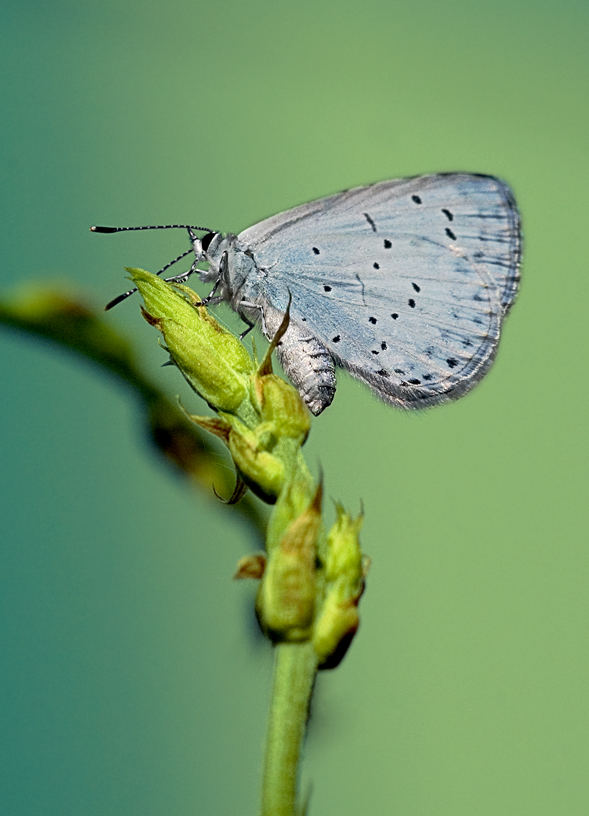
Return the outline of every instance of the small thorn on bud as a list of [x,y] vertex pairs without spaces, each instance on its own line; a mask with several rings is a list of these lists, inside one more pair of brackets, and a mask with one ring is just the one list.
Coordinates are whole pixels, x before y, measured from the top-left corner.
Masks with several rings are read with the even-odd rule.
[[261,579],[264,573],[266,566],[266,558],[265,554],[256,554],[242,557],[239,561],[237,565],[236,571],[233,577],[235,579]]

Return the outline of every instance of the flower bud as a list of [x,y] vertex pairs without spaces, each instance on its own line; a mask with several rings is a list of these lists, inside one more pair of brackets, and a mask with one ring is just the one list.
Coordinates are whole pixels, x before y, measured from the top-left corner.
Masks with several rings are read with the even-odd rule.
[[316,564],[317,542],[321,529],[321,487],[319,486],[315,496],[308,508],[290,524],[279,543],[269,554],[263,579],[260,588],[257,605],[258,616],[262,626],[274,640],[287,641],[300,641],[308,638],[314,615],[316,599]]
[[310,429],[310,415],[299,394],[294,387],[274,374],[258,374],[255,379],[256,396],[259,402],[262,421],[270,423],[276,430],[277,435],[301,440],[301,444],[305,441]]
[[362,515],[354,520],[339,506],[337,506],[337,518],[327,537],[324,574],[326,585],[325,594],[313,630],[313,645],[318,656],[320,668],[333,668],[340,662],[348,648],[359,625],[357,606],[364,588],[365,566],[360,548],[358,535],[362,520]]
[[228,446],[234,462],[243,480],[257,496],[270,503],[274,503],[284,484],[285,478],[285,466],[282,460],[268,451],[261,442],[259,434],[249,430],[241,423],[233,421],[228,441]]
[[214,409],[234,413],[248,395],[250,377],[255,370],[249,355],[242,343],[230,333],[221,327],[200,302],[197,295],[186,287],[172,286],[157,276],[140,269],[129,269],[133,280],[143,298],[145,305],[143,312],[146,320],[162,332],[166,346],[172,359],[189,383]]

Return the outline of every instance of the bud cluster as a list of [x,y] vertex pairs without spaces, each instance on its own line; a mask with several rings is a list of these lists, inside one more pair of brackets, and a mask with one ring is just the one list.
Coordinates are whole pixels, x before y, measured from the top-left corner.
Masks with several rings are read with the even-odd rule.
[[287,316],[261,364],[255,364],[242,343],[216,321],[193,291],[178,284],[171,285],[144,270],[130,269],[131,277],[144,299],[144,318],[162,333],[166,350],[189,384],[216,413],[213,417],[191,416],[192,420],[224,440],[235,464],[239,485],[245,485],[263,500],[274,505],[268,526],[265,557],[257,554],[241,560],[236,577],[260,577],[256,611],[263,631],[275,642],[312,641],[320,667],[331,668],[341,660],[358,626],[358,602],[363,590],[366,567],[359,545],[360,517],[354,520],[338,505],[336,522],[326,534],[322,518],[322,486],[315,483],[300,452],[310,430],[310,414],[294,388],[272,372],[271,352],[288,325]]

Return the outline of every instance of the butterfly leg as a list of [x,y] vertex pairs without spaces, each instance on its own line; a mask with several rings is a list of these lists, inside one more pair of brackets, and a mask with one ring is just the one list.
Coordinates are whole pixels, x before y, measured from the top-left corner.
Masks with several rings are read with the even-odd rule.
[[221,286],[222,284],[222,279],[220,275],[219,275],[214,284],[209,294],[202,299],[202,303],[205,305],[216,305],[224,301],[224,296],[216,294]]
[[242,307],[252,310],[255,310],[259,313],[263,334],[268,337],[267,328],[265,321],[263,307],[259,304],[246,301],[240,301],[239,306],[238,313],[240,317],[247,326],[247,328],[240,336],[240,340],[243,340],[256,324],[256,322],[249,319],[242,311]]
[[[201,303],[206,306],[211,305],[217,305],[225,300],[224,295],[217,295],[217,293],[222,286],[223,282],[223,276],[220,271],[209,294],[202,299]],[[184,283],[193,273],[201,271],[197,267],[201,259],[196,259],[192,264],[189,270],[172,277],[165,278],[165,282],[180,283]],[[168,267],[166,266],[156,274],[158,275]],[[179,255],[179,258],[184,257]],[[224,259],[226,254],[224,253]]]
[[[198,262],[194,261],[190,268],[186,271],[177,275],[171,277],[165,278],[165,282],[179,283],[183,283],[193,274],[198,271],[196,267]],[[157,273],[158,275],[168,267],[165,267]]]
[[246,323],[247,327],[239,336],[240,341],[243,341],[244,339],[254,327],[255,323],[249,321],[243,318],[241,319]]

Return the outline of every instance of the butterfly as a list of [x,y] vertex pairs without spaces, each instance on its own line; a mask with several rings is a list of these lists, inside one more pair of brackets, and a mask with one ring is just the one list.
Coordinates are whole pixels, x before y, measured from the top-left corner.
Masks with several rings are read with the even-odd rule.
[[[384,181],[348,190],[298,206],[261,221],[237,235],[186,225],[159,227],[91,227],[96,232],[180,227],[188,230],[191,247],[159,271],[158,275],[180,259],[194,253],[191,269],[167,280],[183,281],[196,271],[202,281],[214,283],[206,302],[226,301],[250,325],[259,324],[268,339],[273,339],[288,309],[291,321],[276,350],[282,366],[313,414],[319,414],[332,402],[336,389],[336,365],[344,368],[386,402],[402,408],[422,408],[460,397],[474,386],[488,370],[496,354],[502,322],[516,296],[520,277],[521,242],[519,213],[510,187],[493,176],[465,173],[445,173]],[[131,289],[108,303],[108,309],[135,291]]]

